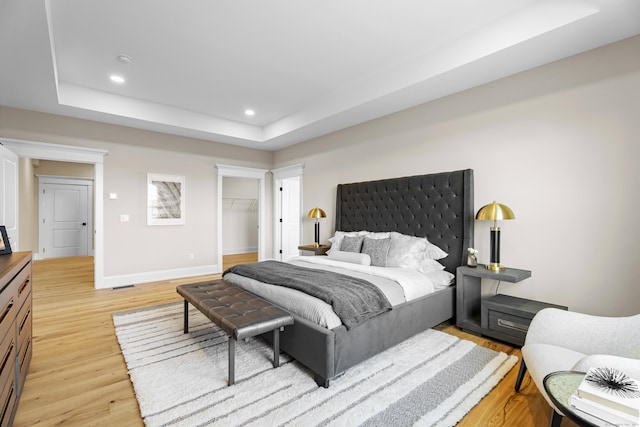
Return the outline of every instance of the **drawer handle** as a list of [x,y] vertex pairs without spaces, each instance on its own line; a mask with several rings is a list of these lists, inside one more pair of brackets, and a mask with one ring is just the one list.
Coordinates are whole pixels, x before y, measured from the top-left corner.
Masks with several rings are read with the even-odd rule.
[[7,363],[8,363],[14,347],[14,343],[12,340],[3,358],[2,362],[0,366],[0,374],[4,372],[5,367],[7,367]]
[[13,397],[15,390],[15,382],[13,382],[11,386],[10,392],[8,394],[5,402],[4,403],[2,411],[2,415],[0,419],[0,423],[1,422],[3,426],[5,423],[5,419],[9,413],[10,406],[9,404],[11,401]]
[[24,280],[19,289],[19,293],[21,294],[23,292],[30,282],[30,276],[26,276],[28,277]]
[[22,331],[30,315],[31,311],[31,309],[29,309],[23,318],[19,328],[19,332],[22,333]]
[[4,321],[7,316],[12,309],[14,304],[14,300],[12,297],[11,299],[5,308],[4,311],[0,317],[0,325]]
[[526,333],[528,331],[528,327],[525,325],[518,324],[513,322],[501,319],[498,319],[497,324],[502,327],[515,330],[517,331]]

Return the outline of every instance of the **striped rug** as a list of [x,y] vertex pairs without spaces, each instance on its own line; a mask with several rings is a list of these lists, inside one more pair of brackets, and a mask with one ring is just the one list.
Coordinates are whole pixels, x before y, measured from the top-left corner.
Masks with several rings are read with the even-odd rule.
[[517,362],[517,358],[478,346],[471,342],[434,330],[428,330],[348,370],[345,374],[333,381],[328,389],[318,387],[307,370],[285,354],[281,354],[281,367],[272,369],[272,348],[260,339],[239,342],[236,347],[236,385],[227,387],[227,337],[197,310],[191,309],[189,335],[182,332],[182,302],[133,311],[113,314],[114,325],[137,397],[141,414],[147,426],[280,426],[391,426],[417,425],[426,426],[453,426],[495,386]]

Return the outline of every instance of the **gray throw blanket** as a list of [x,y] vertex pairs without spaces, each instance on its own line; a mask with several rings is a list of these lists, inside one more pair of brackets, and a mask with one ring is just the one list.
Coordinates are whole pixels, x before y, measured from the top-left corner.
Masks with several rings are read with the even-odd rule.
[[297,266],[279,261],[264,261],[260,263],[235,265],[227,270],[222,274],[233,273],[263,282],[299,290],[320,299],[330,305],[347,329],[357,326],[368,319],[391,309],[391,304],[379,288],[365,280],[333,272]]

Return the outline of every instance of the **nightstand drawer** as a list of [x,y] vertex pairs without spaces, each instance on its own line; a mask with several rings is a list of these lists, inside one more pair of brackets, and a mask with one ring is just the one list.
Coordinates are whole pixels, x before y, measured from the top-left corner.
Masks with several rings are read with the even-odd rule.
[[513,337],[513,342],[522,345],[528,329],[531,319],[512,315],[498,311],[488,310],[488,325],[487,327],[489,331],[495,331]]
[[538,311],[551,307],[566,310],[568,307],[499,294],[482,300],[481,316],[482,334],[495,338],[520,346],[524,344],[527,331],[532,319]]

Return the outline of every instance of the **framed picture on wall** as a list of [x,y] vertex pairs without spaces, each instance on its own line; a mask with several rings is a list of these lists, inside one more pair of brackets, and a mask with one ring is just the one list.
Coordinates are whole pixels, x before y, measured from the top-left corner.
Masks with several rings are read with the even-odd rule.
[[147,225],[185,225],[185,176],[177,176],[149,173],[147,177]]
[[11,254],[12,252],[9,239],[8,238],[5,226],[0,226],[0,255]]

